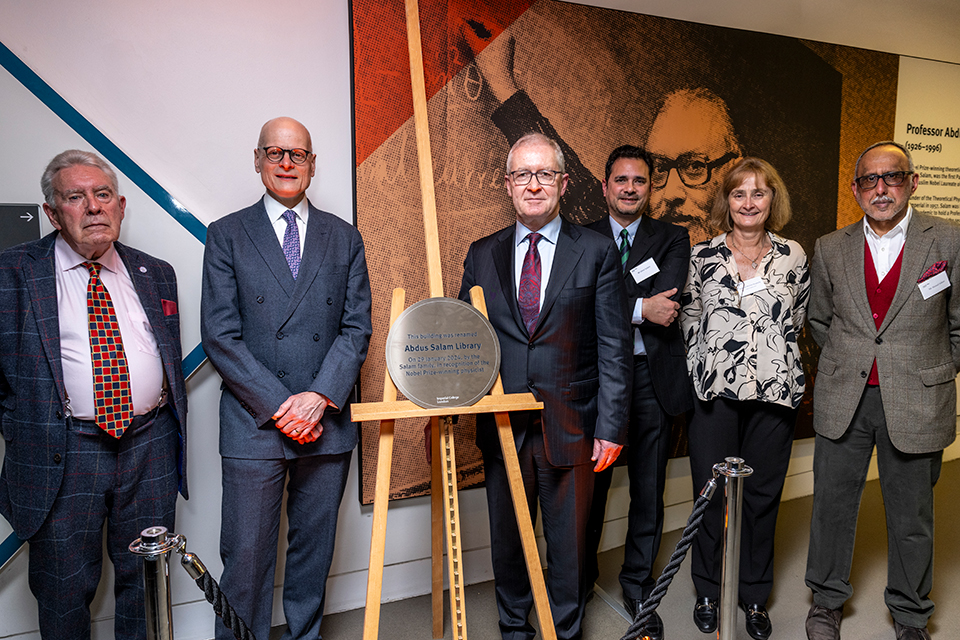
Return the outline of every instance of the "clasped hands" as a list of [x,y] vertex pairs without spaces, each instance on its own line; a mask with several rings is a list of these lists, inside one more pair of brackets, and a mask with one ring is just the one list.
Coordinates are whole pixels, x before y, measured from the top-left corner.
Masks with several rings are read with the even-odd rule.
[[292,395],[285,400],[272,417],[276,422],[276,426],[288,437],[300,444],[306,444],[317,440],[323,432],[323,428],[320,422],[324,412],[330,402],[324,395],[311,391],[307,391]]

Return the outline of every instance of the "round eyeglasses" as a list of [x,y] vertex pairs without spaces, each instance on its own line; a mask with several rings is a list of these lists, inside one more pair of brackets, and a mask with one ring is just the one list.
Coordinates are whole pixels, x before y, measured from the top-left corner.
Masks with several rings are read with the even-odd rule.
[[665,186],[671,169],[676,169],[681,182],[688,187],[696,187],[704,185],[710,181],[713,171],[739,156],[737,152],[732,151],[716,159],[711,161],[702,156],[693,154],[683,154],[674,160],[670,160],[662,156],[652,155],[653,165],[651,169],[651,184],[654,189],[659,189]]
[[549,186],[554,184],[557,178],[562,172],[550,170],[541,170],[534,172],[523,170],[516,170],[506,174],[511,177],[514,183],[519,186],[523,186],[529,184],[535,175],[538,182],[542,186]]
[[880,178],[888,186],[894,187],[902,185],[906,178],[915,172],[910,171],[895,171],[882,174],[870,174],[856,178],[855,181],[859,189],[863,191],[868,191],[874,189],[877,185]]
[[273,163],[281,163],[285,154],[289,154],[290,159],[293,164],[302,165],[309,159],[310,152],[304,149],[295,148],[293,149],[284,149],[279,147],[274,146],[270,147],[263,147],[262,150],[269,161]]

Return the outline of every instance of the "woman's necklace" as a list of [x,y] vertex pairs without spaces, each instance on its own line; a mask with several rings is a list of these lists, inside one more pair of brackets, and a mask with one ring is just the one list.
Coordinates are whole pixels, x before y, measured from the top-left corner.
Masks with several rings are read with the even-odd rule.
[[747,260],[750,261],[751,265],[755,271],[758,267],[758,262],[763,254],[764,253],[765,237],[761,240],[759,252],[755,258],[751,258],[748,256],[738,247],[732,234],[730,236],[731,243],[734,248],[738,252]]

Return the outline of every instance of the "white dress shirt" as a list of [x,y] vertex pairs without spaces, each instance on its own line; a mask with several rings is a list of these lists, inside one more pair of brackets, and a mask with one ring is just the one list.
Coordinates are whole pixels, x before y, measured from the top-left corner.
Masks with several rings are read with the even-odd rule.
[[[60,234],[55,241],[55,268],[60,336],[61,361],[69,408],[74,417],[85,420],[95,420],[92,365],[89,336],[87,293],[90,272],[82,263],[88,261],[75,252]],[[141,415],[155,408],[162,399],[164,384],[164,372],[158,345],[125,265],[112,245],[103,255],[93,262],[101,263],[100,278],[109,293],[118,322],[131,379],[131,389],[134,414]]]
[[[559,236],[562,218],[558,215],[536,232],[543,236],[538,242],[537,247],[541,264],[541,284],[539,301],[541,308],[553,263],[557,241]],[[518,295],[524,258],[529,246],[527,235],[533,233],[518,221],[515,226],[515,255],[514,260],[515,294]]]
[[878,278],[878,282],[882,282],[898,258],[904,246],[908,224],[912,216],[912,206],[908,206],[907,212],[903,219],[891,230],[882,236],[878,235],[869,224],[867,215],[863,219],[864,234],[871,253]]
[[[287,225],[283,215],[289,208],[280,203],[268,193],[264,195],[263,204],[282,248]],[[298,204],[291,208],[295,213],[299,236],[299,248],[302,259],[304,243],[309,216],[308,198],[304,197]]]

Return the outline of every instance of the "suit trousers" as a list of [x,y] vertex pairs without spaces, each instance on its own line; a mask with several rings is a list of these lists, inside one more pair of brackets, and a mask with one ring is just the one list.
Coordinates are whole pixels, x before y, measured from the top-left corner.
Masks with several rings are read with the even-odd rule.
[[[619,577],[624,599],[643,600],[648,597],[655,584],[656,578],[653,574],[653,566],[659,550],[663,527],[665,474],[668,459],[671,424],[670,418],[659,402],[654,391],[649,362],[646,356],[635,356],[634,361],[634,377],[627,445],[623,453],[627,460],[630,499],[628,515],[628,526],[624,549],[624,560]],[[587,585],[592,585],[599,576],[596,555],[599,548],[605,514],[606,501],[614,467],[611,466],[596,475],[590,518],[588,523],[586,569]]]
[[[547,571],[546,584],[558,640],[577,640],[582,637],[581,625],[586,601],[586,593],[583,569],[585,550],[585,530],[593,488],[594,475],[591,464],[555,468],[547,461],[542,432],[535,420],[525,435],[518,454],[520,468],[532,522],[536,522],[538,499],[542,512],[542,526],[547,548]],[[491,545],[496,597],[500,618],[499,626],[503,640],[533,640],[536,632],[527,619],[534,604],[504,462],[499,452],[483,452],[491,537]]]
[[885,510],[888,544],[888,583],[883,597],[895,621],[909,627],[925,627],[935,607],[929,596],[933,579],[934,488],[941,471],[942,451],[923,454],[906,454],[896,449],[889,440],[880,387],[867,385],[848,430],[835,441],[816,435],[814,465],[814,495],[809,549],[805,582],[812,591],[817,604],[832,609],[840,608],[853,594],[850,577],[860,502],[873,450],[876,448],[880,483]]
[[101,578],[104,520],[107,534],[107,552],[115,570],[115,638],[125,640],[146,638],[142,558],[129,552],[128,547],[145,528],[161,525],[173,533],[178,485],[178,462],[179,442],[178,423],[169,404],[134,419],[119,440],[107,434],[93,422],[68,418],[63,480],[58,495],[46,520],[29,542],[29,585],[38,602],[40,631],[44,640],[81,640],[91,638],[90,604],[94,598]]
[[[285,483],[287,492],[286,512],[288,524],[286,561],[283,582],[283,609],[288,627],[282,638],[319,638],[325,597],[326,582],[332,560],[339,507],[345,487],[352,451],[343,454],[309,456],[290,459],[256,459],[222,458],[222,500],[221,557],[224,567],[220,585],[226,597],[257,638],[269,638],[272,616],[278,540]],[[216,625],[216,640],[233,640],[233,635],[218,618]]]
[[[739,598],[746,603],[765,605],[773,587],[774,547],[776,524],[782,491],[792,449],[797,410],[789,407],[760,401],[740,401],[721,398],[705,401],[696,398],[693,415],[688,427],[691,474],[696,496],[712,476],[712,466],[731,456],[741,457],[755,472],[743,481],[743,492],[739,581]],[[698,597],[719,598],[722,564],[722,545],[724,526],[723,495],[719,490],[710,502],[692,547],[691,573]]]

